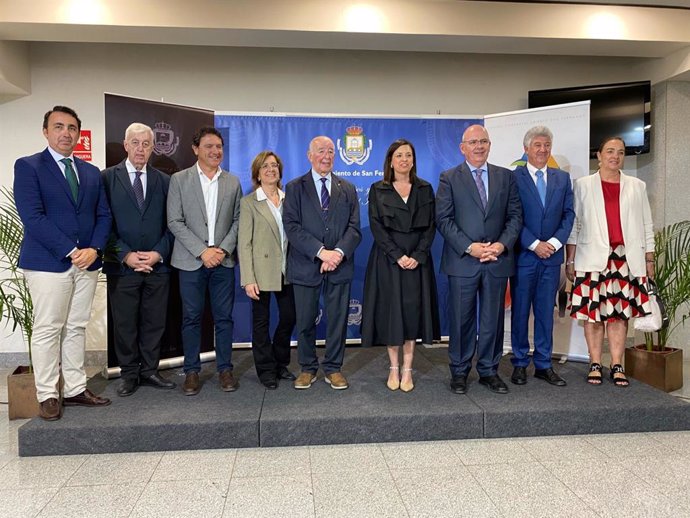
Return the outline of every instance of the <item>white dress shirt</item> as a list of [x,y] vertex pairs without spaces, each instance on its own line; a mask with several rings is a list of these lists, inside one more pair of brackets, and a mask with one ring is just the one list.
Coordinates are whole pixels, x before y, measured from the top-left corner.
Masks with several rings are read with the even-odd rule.
[[77,181],[79,184],[79,177],[78,172],[74,158],[72,154],[68,157],[62,155],[58,153],[50,147],[48,146],[49,152],[53,158],[55,160],[63,175],[66,179],[65,172],[65,164],[60,161],[66,158],[68,158],[71,160],[73,169],[74,169]]
[[208,246],[211,247],[215,246],[215,230],[218,193],[218,179],[222,170],[220,166],[211,179],[206,176],[199,166],[197,161],[197,168],[199,175],[207,215],[208,235]]

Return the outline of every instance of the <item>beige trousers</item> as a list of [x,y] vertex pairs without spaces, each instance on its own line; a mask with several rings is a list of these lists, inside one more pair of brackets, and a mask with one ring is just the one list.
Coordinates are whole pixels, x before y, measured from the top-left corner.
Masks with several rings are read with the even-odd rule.
[[58,387],[61,363],[64,382],[63,397],[74,397],[86,389],[86,376],[84,367],[85,347],[85,328],[89,320],[92,304],[97,283],[98,271],[83,271],[72,265],[66,272],[60,273],[25,270],[24,272],[32,299],[34,312],[34,324],[31,347],[38,402],[60,397]]

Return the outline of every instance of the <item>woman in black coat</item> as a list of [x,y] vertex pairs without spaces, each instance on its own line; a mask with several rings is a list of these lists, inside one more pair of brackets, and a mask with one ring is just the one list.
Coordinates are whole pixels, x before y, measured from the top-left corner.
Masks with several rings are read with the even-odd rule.
[[[400,389],[406,392],[413,390],[412,368],[415,341],[420,338],[424,344],[440,339],[437,293],[433,265],[430,250],[435,235],[434,210],[434,193],[430,184],[416,176],[414,145],[402,138],[392,143],[387,152],[384,164],[384,179],[372,185],[369,192],[369,224],[375,242],[371,250],[366,271],[361,335],[363,346],[387,345],[390,363],[387,385],[390,390]],[[401,373],[399,356],[401,345],[403,350],[403,364]]]

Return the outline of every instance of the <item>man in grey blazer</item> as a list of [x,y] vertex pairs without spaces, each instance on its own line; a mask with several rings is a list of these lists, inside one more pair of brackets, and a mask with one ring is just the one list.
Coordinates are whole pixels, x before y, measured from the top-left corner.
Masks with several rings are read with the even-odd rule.
[[491,142],[487,131],[481,125],[472,125],[465,130],[460,148],[467,161],[441,174],[436,200],[436,216],[437,228],[444,238],[441,269],[449,278],[450,306],[449,360],[452,379],[451,388],[455,393],[464,394],[467,389],[467,378],[476,351],[480,383],[497,393],[507,393],[508,389],[496,372],[502,352],[504,332],[504,301],[508,278],[514,273],[513,248],[522,226],[522,209],[515,179],[510,171],[487,163]]
[[183,317],[182,324],[185,381],[182,388],[185,395],[197,395],[201,388],[199,376],[200,369],[201,324],[207,290],[209,294],[215,329],[215,341],[216,363],[221,389],[229,393],[239,387],[233,375],[231,358],[233,337],[234,272],[240,205],[242,194],[239,179],[220,168],[223,157],[223,139],[221,133],[213,127],[203,127],[194,135],[192,148],[199,161],[192,167],[174,174],[171,178],[167,205],[168,225],[175,238],[171,263],[178,270]]

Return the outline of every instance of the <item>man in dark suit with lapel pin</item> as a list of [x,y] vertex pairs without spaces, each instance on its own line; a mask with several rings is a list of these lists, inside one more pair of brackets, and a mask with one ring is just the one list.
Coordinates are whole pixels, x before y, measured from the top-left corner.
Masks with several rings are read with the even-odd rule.
[[436,200],[436,226],[444,238],[441,266],[441,271],[449,276],[450,321],[449,354],[451,377],[451,388],[455,393],[464,394],[467,389],[467,378],[476,351],[479,382],[495,393],[508,393],[508,388],[496,372],[502,353],[504,330],[504,305],[507,280],[514,272],[513,247],[521,229],[522,218],[519,194],[512,174],[509,170],[487,163],[491,144],[488,133],[481,125],[472,125],[464,131],[460,148],[467,161],[441,174]]
[[341,370],[344,356],[351,281],[354,273],[354,252],[361,240],[359,202],[354,185],[332,174],[335,151],[333,140],[325,136],[318,136],[311,141],[307,155],[312,167],[306,174],[290,182],[286,187],[283,215],[284,228],[290,245],[287,261],[287,278],[294,288],[296,312],[296,331],[298,335],[298,357],[302,372],[294,383],[295,389],[308,389],[316,379],[319,363],[315,348],[316,330],[320,293],[324,295],[327,324],[326,351],[321,366],[325,374],[325,381],[335,390],[347,389],[349,385]]
[[33,303],[34,324],[31,348],[40,418],[52,421],[61,418],[58,384],[61,372],[64,379],[62,406],[107,406],[111,400],[94,395],[86,386],[87,377],[84,368],[85,342],[85,327],[89,320],[102,256],[110,229],[111,217],[99,171],[96,167],[73,156],[73,151],[79,139],[81,122],[74,110],[64,106],[56,106],[44,115],[43,133],[49,144],[43,152],[18,159],[15,164],[14,193],[17,210],[24,226],[24,233],[18,265],[23,269]]
[[194,134],[192,148],[198,160],[192,167],[178,172],[171,176],[167,207],[169,228],[175,237],[171,265],[179,270],[180,293],[182,301],[182,332],[185,380],[182,387],[183,393],[189,396],[197,395],[201,389],[200,373],[201,323],[208,291],[215,331],[216,366],[221,390],[231,392],[237,390],[239,384],[233,373],[232,352],[234,323],[232,317],[234,303],[236,251],[238,232],[240,203],[242,192],[239,179],[220,167],[223,157],[223,136],[215,127],[203,127]]
[[551,360],[553,344],[554,304],[560,280],[561,265],[564,259],[564,247],[574,223],[573,194],[570,177],[567,172],[547,166],[550,157],[553,137],[552,133],[546,126],[535,126],[527,131],[522,142],[527,156],[526,165],[517,167],[513,172],[517,185],[522,205],[523,225],[516,248],[516,271],[511,280],[511,338],[513,354],[512,362],[514,367],[511,382],[521,386],[527,382],[526,369],[530,362],[529,355],[528,324],[531,309],[534,315],[534,350],[532,359],[535,370],[534,376],[556,386],[565,386],[567,382],[553,370]]
[[102,175],[113,218],[113,224],[102,271],[107,275],[108,289],[113,325],[114,347],[121,370],[122,383],[116,391],[119,396],[131,396],[141,384],[161,389],[173,389],[176,384],[161,377],[158,372],[161,342],[165,328],[168,303],[170,269],[169,262],[173,239],[167,227],[166,202],[170,177],[147,164],[154,147],[154,134],[149,126],[134,122],[126,129],[124,142],[127,158],[119,164],[104,170]]

